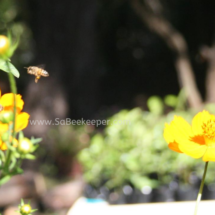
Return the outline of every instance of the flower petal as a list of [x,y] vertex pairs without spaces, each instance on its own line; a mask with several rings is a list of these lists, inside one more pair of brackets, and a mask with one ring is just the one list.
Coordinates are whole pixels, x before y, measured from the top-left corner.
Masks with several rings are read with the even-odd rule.
[[168,147],[174,151],[181,153],[182,153],[178,147],[178,143],[175,142],[175,138],[172,131],[171,125],[170,125],[166,123],[165,125],[164,134],[163,133],[164,139],[165,139],[167,143],[169,143]]
[[191,136],[193,135],[191,127],[182,117],[175,116],[170,125],[166,124],[166,127],[164,131],[164,137],[165,139],[168,143],[176,141],[174,142],[177,142],[179,144],[183,143],[185,141],[189,141]]
[[173,133],[172,132],[171,125],[170,125],[166,123],[165,122],[165,127],[163,135],[165,140],[166,140],[167,144],[168,143],[174,142],[175,139]]
[[0,150],[6,151],[5,150],[7,149],[7,145],[3,142],[0,140]]
[[207,146],[205,145],[203,145],[195,143],[190,142],[186,143],[186,142],[184,143],[179,145],[179,149],[184,153],[194,158],[198,158],[202,157],[205,153],[207,149]]
[[183,153],[179,148],[178,143],[175,142],[171,142],[168,146],[170,149],[174,151],[179,153]]
[[210,114],[208,111],[204,110],[201,112],[200,112],[194,116],[193,120],[192,121],[192,130],[194,134],[194,136],[201,136],[203,134],[203,130],[202,127],[203,123],[207,123],[210,119],[213,120],[215,120],[215,116]]
[[[4,110],[13,110],[14,103],[13,101],[14,97],[13,99],[13,93],[6,93],[8,94],[4,94],[0,99],[0,103],[4,108]],[[22,99],[22,96],[19,94],[17,94],[16,97],[16,106],[18,110],[19,113],[23,108],[24,102]]]
[[16,125],[15,129],[17,133],[18,132],[22,130],[27,127],[29,120],[30,115],[29,114],[25,112],[21,112],[21,113],[17,115],[16,120]]
[[215,161],[215,147],[208,147],[202,159],[204,161]]
[[189,140],[189,137],[192,136],[192,131],[191,127],[182,117],[176,116],[175,115],[174,119],[171,124],[174,134],[176,142],[182,143],[180,142],[185,140]]

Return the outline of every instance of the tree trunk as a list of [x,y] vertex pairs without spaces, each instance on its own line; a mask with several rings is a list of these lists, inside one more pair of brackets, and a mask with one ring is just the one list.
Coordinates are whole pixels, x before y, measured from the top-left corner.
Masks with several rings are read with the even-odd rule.
[[214,103],[215,101],[215,44],[213,44],[213,46],[211,48],[207,47],[203,47],[201,50],[201,54],[202,58],[208,62],[208,67],[206,77],[206,103]]

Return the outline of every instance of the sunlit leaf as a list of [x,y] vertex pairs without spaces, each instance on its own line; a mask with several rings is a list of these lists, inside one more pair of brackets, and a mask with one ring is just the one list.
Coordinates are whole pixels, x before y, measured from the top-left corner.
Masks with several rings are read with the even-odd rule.
[[11,176],[9,175],[7,175],[3,177],[0,181],[0,185],[2,185],[6,183],[6,182],[10,180]]
[[33,136],[30,141],[33,143],[31,144],[36,144],[41,142],[42,140],[42,138],[36,138],[36,140]]
[[8,60],[7,62],[4,60],[0,59],[0,70],[1,70],[8,73],[11,72],[15,77],[19,78],[20,75],[18,70],[15,68],[13,64],[11,64]]

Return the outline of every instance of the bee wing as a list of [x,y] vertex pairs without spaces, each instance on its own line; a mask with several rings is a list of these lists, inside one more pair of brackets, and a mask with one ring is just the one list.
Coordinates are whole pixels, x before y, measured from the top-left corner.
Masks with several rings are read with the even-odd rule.
[[45,64],[40,64],[36,66],[40,68],[42,69],[45,69]]

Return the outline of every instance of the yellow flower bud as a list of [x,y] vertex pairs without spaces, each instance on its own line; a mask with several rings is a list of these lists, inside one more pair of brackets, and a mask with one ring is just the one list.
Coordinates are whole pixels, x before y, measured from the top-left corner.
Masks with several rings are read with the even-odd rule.
[[24,138],[20,140],[19,139],[18,148],[19,152],[24,154],[28,154],[27,153],[31,152],[33,144],[31,142],[28,138]]
[[2,112],[4,113],[0,113],[0,122],[4,123],[8,123],[12,121],[13,119],[13,112]]
[[9,40],[6,36],[2,35],[0,35],[0,56],[2,56],[6,55],[6,54],[9,49],[10,44]]
[[24,204],[20,209],[20,213],[22,214],[26,214],[26,215],[31,213],[31,209],[32,210],[30,205],[28,204]]
[[9,134],[10,133],[6,132],[1,135],[1,139],[3,142],[7,142],[9,139]]

